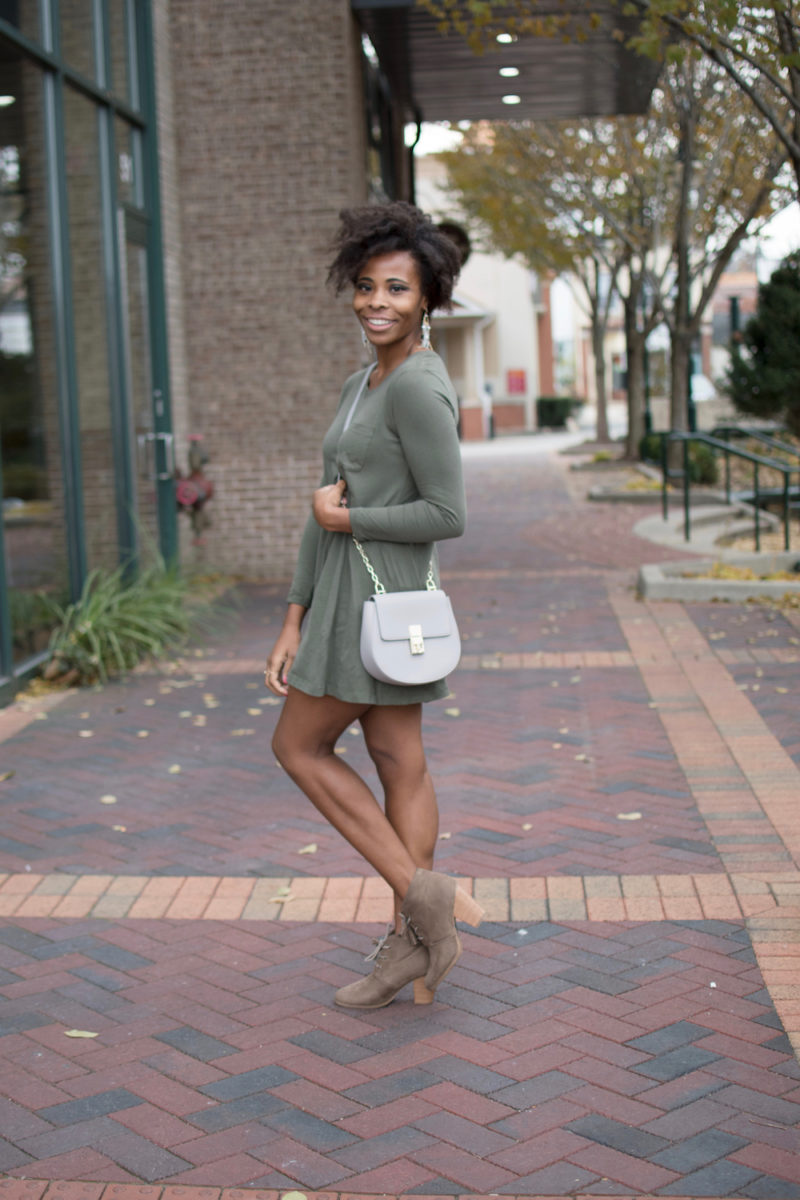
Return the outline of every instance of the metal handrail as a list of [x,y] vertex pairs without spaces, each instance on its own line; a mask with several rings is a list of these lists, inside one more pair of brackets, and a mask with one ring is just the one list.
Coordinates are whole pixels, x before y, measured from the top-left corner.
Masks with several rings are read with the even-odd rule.
[[734,425],[716,426],[711,436],[722,435],[724,441],[727,434],[736,434],[755,441],[800,460],[800,449],[796,446],[783,442],[760,430]]
[[[721,451],[725,456],[725,493],[726,503],[731,504],[730,473],[729,455],[740,458],[753,463],[753,490],[755,525],[755,550],[761,551],[761,521],[759,467],[764,467],[780,471],[783,476],[783,514],[784,548],[787,552],[790,548],[790,480],[797,467],[789,467],[786,463],[734,447],[730,443],[707,434],[672,431],[661,433],[662,509],[664,520],[668,519],[669,506],[668,495],[669,480],[679,474],[683,480],[684,536],[686,541],[690,541],[691,533],[690,502],[690,489],[691,485],[689,449],[692,442],[698,442]],[[670,471],[668,461],[668,445],[673,442],[681,442],[683,446],[683,470],[679,473]]]

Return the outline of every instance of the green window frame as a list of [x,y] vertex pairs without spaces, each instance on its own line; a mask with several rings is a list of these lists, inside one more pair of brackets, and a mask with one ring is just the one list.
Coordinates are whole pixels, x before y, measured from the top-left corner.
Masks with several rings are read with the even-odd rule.
[[[73,317],[65,149],[65,94],[68,87],[92,102],[96,110],[100,168],[100,211],[108,327],[108,350],[116,525],[120,561],[135,556],[138,535],[129,502],[135,485],[131,476],[134,457],[125,405],[123,266],[120,262],[119,213],[147,245],[147,292],[149,307],[150,384],[152,401],[159,549],[168,561],[177,556],[177,523],[169,454],[172,433],[156,124],[154,41],[150,0],[85,0],[93,47],[94,77],[75,67],[62,44],[62,17],[68,19],[68,0],[37,0],[39,34],[36,38],[0,16],[0,37],[41,69],[52,303],[69,595],[77,598],[89,568],[83,506],[75,335]],[[2,522],[0,519],[0,701],[15,690],[17,678],[29,673],[42,657],[14,664]],[[121,130],[130,131],[133,195],[121,196],[118,191],[116,140]],[[121,19],[124,24],[125,63],[116,62],[127,96],[114,90],[112,34],[120,47]]]

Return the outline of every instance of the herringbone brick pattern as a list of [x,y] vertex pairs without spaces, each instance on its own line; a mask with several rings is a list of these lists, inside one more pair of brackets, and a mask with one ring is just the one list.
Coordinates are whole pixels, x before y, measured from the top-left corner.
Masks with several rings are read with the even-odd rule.
[[[504,458],[499,445],[494,459],[466,463],[471,520],[467,538],[442,547],[442,565],[465,632],[465,657],[447,702],[426,708],[426,745],[442,808],[438,865],[465,879],[488,912],[431,1008],[415,1008],[406,995],[384,1010],[345,1012],[332,1005],[334,988],[369,969],[361,960],[392,908],[388,891],[292,788],[267,749],[279,706],[263,690],[259,667],[283,610],[283,587],[252,587],[222,633],[161,675],[143,673],[100,690],[22,703],[0,714],[0,1176],[6,1200],[278,1200],[286,1189],[346,1195],[668,1196],[800,1200],[800,1081],[795,1051],[800,1045],[800,812],[794,677],[800,631],[792,614],[737,606],[642,604],[633,599],[633,566],[686,554],[645,544],[632,531],[642,506],[585,504],[591,477],[540,456]],[[372,778],[358,730],[341,739],[347,760]]]
[[[330,1008],[331,989],[360,974],[370,933],[347,926],[161,921],[95,923],[22,920],[1,926],[4,1132],[0,1169],[48,1178],[72,1174],[90,1180],[220,1184],[378,1192],[394,1188],[440,1193],[614,1194],[636,1187],[658,1194],[797,1195],[800,1071],[776,1020],[741,922],[488,924],[466,938],[467,953],[429,1012],[402,1001],[385,1010],[346,1013]],[[69,1027],[97,1033],[97,1039],[66,1038]]]
[[[79,697],[50,712],[44,750],[38,721],[14,738],[14,804],[0,835],[2,866],[8,870],[161,874],[362,874],[363,864],[279,770],[267,748],[279,709],[252,678],[230,675],[196,678],[187,670],[162,681],[139,677],[115,688],[117,704],[108,705],[105,692]],[[453,677],[451,702],[425,710],[430,763],[436,777],[442,817],[441,857],[450,871],[469,876],[536,873],[689,872],[721,869],[718,857],[635,667],[520,671],[498,678],[481,671],[463,671]],[[344,736],[342,749],[357,770],[375,779],[360,736]],[[319,847],[313,860],[298,857],[297,851],[312,842]],[[642,820],[625,821],[618,814],[641,811]],[[264,801],[269,797],[270,817],[264,821]]]

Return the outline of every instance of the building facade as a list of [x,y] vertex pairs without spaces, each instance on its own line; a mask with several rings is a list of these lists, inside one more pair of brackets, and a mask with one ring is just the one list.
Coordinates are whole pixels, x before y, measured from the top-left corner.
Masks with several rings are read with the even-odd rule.
[[[466,54],[459,38],[439,43],[434,21],[412,0],[91,0],[0,0],[0,600],[0,691],[8,689],[45,649],[53,619],[49,604],[76,598],[93,570],[143,559],[155,552],[248,578],[287,578],[319,471],[319,448],[345,376],[359,365],[363,352],[347,298],[334,299],[325,285],[328,248],[339,208],[373,199],[414,196],[413,165],[403,131],[451,96],[453,120],[468,115],[463,102],[494,116],[506,89],[494,64]],[[587,42],[564,48],[551,85],[562,106],[615,112],[646,100],[649,85],[615,63],[622,50],[609,24]],[[201,447],[214,492],[201,545],[176,504],[175,471],[186,473],[190,446]],[[532,39],[520,78],[528,71],[531,112],[561,115],[548,98],[549,50]],[[580,74],[580,57],[591,53],[605,66],[580,93],[562,87],[566,66]],[[431,45],[449,74],[424,70]]]

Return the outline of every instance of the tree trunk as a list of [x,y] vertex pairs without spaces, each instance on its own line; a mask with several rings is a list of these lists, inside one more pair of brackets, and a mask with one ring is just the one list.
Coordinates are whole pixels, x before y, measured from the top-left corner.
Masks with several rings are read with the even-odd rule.
[[596,440],[601,443],[606,443],[610,441],[607,412],[606,369],[605,360],[605,347],[604,343],[605,323],[600,320],[597,311],[592,312],[592,343],[593,347],[597,413],[596,432]]
[[628,295],[623,298],[627,369],[627,402],[628,430],[626,444],[626,457],[635,460],[639,458],[639,447],[645,431],[645,389],[644,366],[645,334],[638,329],[638,311],[641,293],[641,281],[631,277],[631,286]]
[[671,331],[671,389],[670,418],[672,430],[686,432],[689,428],[688,382],[693,338],[691,329],[682,326]]

